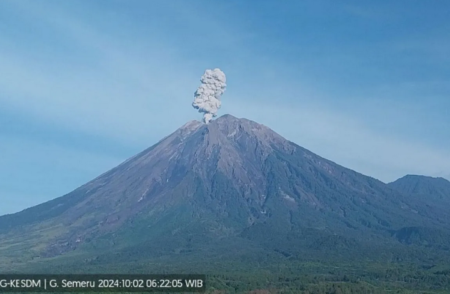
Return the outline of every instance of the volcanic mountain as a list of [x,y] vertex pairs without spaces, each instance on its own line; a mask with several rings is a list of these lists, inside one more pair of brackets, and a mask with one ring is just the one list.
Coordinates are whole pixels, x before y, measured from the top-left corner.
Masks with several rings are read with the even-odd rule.
[[[422,234],[423,251],[439,236],[439,250],[448,250],[449,207],[438,210],[425,199],[410,195],[411,190],[397,189],[403,185],[389,185],[341,166],[317,155],[285,139],[267,127],[252,121],[225,115],[207,124],[192,120],[153,146],[66,195],[15,214],[0,217],[0,261],[7,266],[53,261],[63,258],[75,257],[69,262],[94,264],[111,262],[152,260],[163,257],[170,263],[184,258],[213,260],[227,258],[262,260],[266,258],[326,258],[340,256],[348,258],[403,258],[412,228],[419,228],[431,234]],[[449,198],[446,191],[438,197]]]
[[450,182],[443,178],[437,178],[415,175],[408,175],[389,184],[392,188],[409,195],[418,195],[424,197],[432,198],[437,201],[447,202],[447,205],[450,204]]

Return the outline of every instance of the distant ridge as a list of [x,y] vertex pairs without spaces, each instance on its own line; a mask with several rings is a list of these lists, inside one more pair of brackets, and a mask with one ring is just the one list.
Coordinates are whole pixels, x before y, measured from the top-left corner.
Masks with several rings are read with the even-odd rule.
[[437,197],[441,199],[448,199],[450,202],[450,181],[447,180],[441,177],[434,177],[415,175],[407,175],[389,184],[393,188],[403,193],[410,194],[427,195],[431,197]]

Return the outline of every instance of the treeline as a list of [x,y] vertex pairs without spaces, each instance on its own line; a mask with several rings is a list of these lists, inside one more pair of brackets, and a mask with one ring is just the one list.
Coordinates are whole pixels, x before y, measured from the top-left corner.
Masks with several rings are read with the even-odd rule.
[[386,270],[384,274],[376,273],[361,273],[361,275],[337,274],[309,275],[303,274],[293,275],[289,275],[253,274],[217,275],[209,276],[207,280],[207,285],[210,293],[249,293],[252,291],[260,291],[255,293],[267,294],[272,293],[310,293],[308,294],[360,293],[450,293],[450,276],[447,271],[443,271],[431,273],[419,271],[406,273],[400,270]]

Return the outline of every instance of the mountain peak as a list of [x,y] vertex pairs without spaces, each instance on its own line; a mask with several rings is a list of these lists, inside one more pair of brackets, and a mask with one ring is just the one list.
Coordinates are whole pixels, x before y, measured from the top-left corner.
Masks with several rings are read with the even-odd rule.
[[419,182],[419,181],[423,182],[428,181],[432,181],[444,183],[446,182],[446,183],[450,184],[450,182],[446,179],[442,177],[434,177],[422,175],[410,174],[408,174],[400,178],[393,182],[393,183],[397,182],[408,181],[414,181]]
[[[39,256],[54,256],[77,250],[81,252],[127,250],[132,253],[140,246],[155,255],[194,250],[200,253],[204,245],[213,240],[235,249],[252,242],[261,248],[297,254],[324,242],[322,238],[335,238],[336,234],[361,238],[361,240],[378,233],[379,238],[385,238],[385,231],[435,221],[417,216],[422,207],[380,182],[335,164],[285,139],[269,128],[250,120],[226,114],[207,124],[195,120],[190,121],[156,144],[72,192],[64,196],[17,214],[0,218],[0,257],[5,255],[5,248],[12,248],[8,240],[15,240],[20,248],[39,248]],[[13,238],[1,238],[4,233],[18,234]],[[49,229],[53,234],[32,234]],[[443,186],[438,192],[443,196],[448,194]],[[309,238],[312,243],[304,243]],[[217,249],[214,254],[222,254]]]
[[240,119],[230,114],[225,114],[221,116],[214,121],[218,121],[227,120],[229,121],[234,120],[240,120]]
[[417,175],[413,175],[409,174],[389,184],[393,188],[405,194],[411,195],[415,194],[424,196],[433,197],[440,199],[450,199],[450,182],[442,177],[434,177]]
[[258,126],[262,126],[262,125],[256,122],[243,118],[238,118],[232,115],[228,114],[224,114],[215,120],[210,123],[211,126],[218,125],[222,128],[226,127],[227,128],[236,128],[240,126],[251,126],[254,128],[258,128]]
[[269,128],[263,125],[248,119],[235,117],[229,114],[226,114],[206,125],[212,137],[218,132],[225,136],[229,140],[235,141],[244,137],[248,138],[261,145],[266,147],[277,146],[283,149],[289,149],[290,142]]

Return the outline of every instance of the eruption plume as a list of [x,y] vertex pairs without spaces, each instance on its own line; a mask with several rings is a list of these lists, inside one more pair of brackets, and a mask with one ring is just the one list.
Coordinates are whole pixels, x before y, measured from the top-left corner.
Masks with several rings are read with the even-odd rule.
[[199,112],[204,113],[203,121],[208,124],[211,119],[216,116],[216,114],[221,105],[220,97],[224,93],[226,86],[226,75],[219,69],[217,68],[213,70],[209,69],[206,70],[201,79],[201,83],[202,83],[195,93],[194,96],[194,102],[191,104],[194,108],[199,110]]

